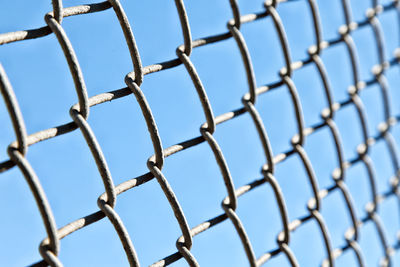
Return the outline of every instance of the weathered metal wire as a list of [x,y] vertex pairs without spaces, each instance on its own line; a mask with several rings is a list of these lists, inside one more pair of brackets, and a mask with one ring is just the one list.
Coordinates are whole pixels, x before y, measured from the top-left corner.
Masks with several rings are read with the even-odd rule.
[[[196,236],[225,221],[231,222],[240,238],[250,266],[260,266],[279,255],[284,255],[292,266],[300,265],[290,246],[290,234],[311,220],[315,222],[322,238],[326,254],[322,266],[334,266],[335,260],[348,250],[353,252],[359,266],[365,266],[365,258],[359,244],[360,230],[368,221],[374,225],[382,250],[382,265],[391,266],[393,251],[400,249],[400,239],[394,245],[388,242],[378,211],[381,203],[392,197],[400,199],[400,160],[396,142],[390,130],[400,122],[400,114],[394,114],[390,104],[390,89],[385,75],[388,69],[400,66],[400,48],[395,49],[393,58],[387,59],[385,55],[385,40],[379,18],[380,14],[390,11],[396,11],[400,22],[400,0],[393,0],[383,6],[376,0],[371,0],[371,7],[367,10],[365,19],[357,22],[353,20],[351,7],[348,0],[340,0],[345,23],[339,30],[339,36],[332,40],[324,40],[318,6],[316,0],[305,0],[310,10],[315,42],[308,50],[308,57],[298,62],[292,62],[289,42],[278,11],[278,6],[297,0],[267,0],[264,4],[265,11],[241,16],[237,0],[229,0],[233,18],[227,24],[227,32],[195,40],[192,39],[189,19],[183,0],[174,0],[181,27],[184,43],[176,49],[177,59],[142,67],[140,54],[126,13],[119,0],[111,0],[99,3],[64,8],[62,0],[52,0],[53,10],[45,15],[46,27],[0,34],[0,45],[42,37],[54,33],[66,58],[74,83],[78,101],[70,110],[72,122],[28,135],[24,123],[15,94],[2,66],[0,64],[0,89],[14,129],[16,140],[8,146],[9,159],[0,163],[0,173],[15,167],[19,168],[31,190],[42,218],[47,234],[39,246],[42,259],[33,266],[63,266],[59,258],[60,240],[104,218],[108,218],[117,232],[131,266],[139,266],[139,258],[125,226],[114,208],[118,195],[156,178],[174,213],[182,234],[176,241],[177,252],[155,262],[152,266],[167,266],[183,257],[190,266],[200,266],[191,249]],[[38,177],[26,157],[28,146],[74,131],[80,129],[91,151],[103,183],[105,192],[96,200],[100,210],[57,229],[52,210]],[[88,98],[83,74],[73,47],[61,25],[63,18],[102,11],[112,8],[120,23],[133,62],[133,71],[126,75],[125,80],[127,87]],[[133,93],[139,105],[146,123],[155,154],[149,158],[147,164],[149,172],[115,186],[104,155],[88,122],[90,107],[112,100],[127,96]],[[204,142],[208,143],[218,164],[228,196],[221,202],[223,213],[192,228],[188,223],[177,196],[162,171],[165,158]],[[150,105],[140,87],[145,75],[175,67],[181,64],[185,66],[198,95],[204,114],[206,122],[200,126],[200,135],[164,149]],[[247,77],[248,91],[242,98],[243,107],[218,116],[214,115],[207,93],[190,55],[195,48],[220,42],[230,38],[234,39],[238,47]],[[236,188],[222,150],[213,135],[218,125],[241,116],[248,112],[256,128],[265,156],[265,164],[261,167],[261,177],[244,186]],[[270,185],[280,214],[282,229],[277,235],[276,248],[258,256],[254,252],[251,241],[236,210],[239,197],[250,192],[255,188],[264,184]],[[279,72],[280,80],[270,84],[257,87],[252,60],[245,39],[240,30],[243,24],[271,17],[284,59],[285,65]],[[273,90],[285,90],[289,90],[297,131],[291,141],[292,149],[274,156],[268,136],[268,132],[256,107],[256,98]],[[285,197],[274,174],[275,166],[296,154],[304,168],[313,197],[307,201],[308,213],[290,223]],[[321,123],[305,128],[302,104],[292,77],[293,73],[307,65],[314,65],[321,82],[326,105],[321,114]],[[304,146],[306,138],[322,129],[327,129],[330,133],[336,153],[337,167],[332,173],[333,186],[321,189]],[[335,102],[328,74],[321,56],[325,50],[340,44],[345,45],[351,66],[352,84],[349,88],[347,100]],[[344,208],[348,213],[351,223],[344,236],[346,243],[343,247],[333,248],[328,228],[321,213],[321,206],[324,199],[335,191],[339,192],[345,203]],[[357,148],[357,156],[353,159],[346,161],[343,154],[343,145],[335,119],[337,111],[348,106],[355,108],[362,135],[362,142]],[[372,29],[379,60],[372,70],[374,77],[371,81],[361,81],[358,55],[352,32],[365,27]],[[346,170],[358,163],[362,164],[367,171],[371,197],[363,217],[356,213],[353,198],[346,184]],[[385,142],[393,168],[389,191],[378,194],[376,183],[377,179],[369,151],[379,141]],[[379,86],[384,115],[379,126],[379,134],[373,137],[368,130],[367,108],[360,97],[362,91],[373,85]]]

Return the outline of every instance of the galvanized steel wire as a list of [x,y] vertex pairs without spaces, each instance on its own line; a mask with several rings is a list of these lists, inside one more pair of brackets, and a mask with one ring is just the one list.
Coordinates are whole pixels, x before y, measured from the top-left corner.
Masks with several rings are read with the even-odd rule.
[[[120,0],[111,0],[99,3],[64,8],[61,0],[52,0],[53,10],[45,15],[46,26],[37,29],[25,30],[0,34],[0,45],[42,37],[51,34],[55,34],[67,61],[74,83],[78,102],[69,109],[72,122],[28,135],[18,102],[5,70],[0,66],[0,88],[17,139],[7,147],[9,159],[0,163],[0,173],[17,167],[25,178],[36,201],[47,235],[38,246],[42,259],[32,266],[63,266],[59,258],[60,243],[63,238],[105,218],[111,221],[119,237],[131,266],[140,266],[139,259],[129,233],[119,215],[114,208],[119,195],[151,180],[156,179],[173,211],[182,234],[177,240],[175,253],[155,262],[152,266],[167,266],[182,258],[191,266],[199,266],[196,256],[190,252],[196,236],[221,223],[230,220],[240,238],[250,266],[260,266],[280,254],[284,255],[292,266],[299,266],[296,255],[290,248],[291,233],[309,221],[315,221],[322,238],[326,254],[322,266],[335,266],[335,260],[348,250],[354,253],[360,267],[365,265],[365,260],[359,244],[360,230],[368,221],[376,227],[382,251],[382,265],[390,267],[394,251],[400,249],[400,243],[389,244],[378,213],[381,203],[392,197],[397,198],[400,206],[399,182],[400,176],[399,155],[396,149],[396,141],[390,130],[400,122],[400,114],[393,114],[390,104],[390,93],[385,75],[388,69],[399,67],[400,57],[400,48],[393,52],[393,58],[385,58],[385,42],[379,18],[380,14],[395,10],[400,20],[400,0],[393,0],[383,5],[377,0],[372,0],[364,21],[353,21],[351,8],[348,0],[341,0],[342,9],[334,12],[342,12],[346,21],[335,40],[323,40],[318,6],[315,0],[303,0],[311,10],[314,36],[314,44],[309,49],[307,58],[299,62],[292,62],[289,42],[278,11],[278,5],[290,5],[292,1],[274,0],[264,1],[264,12],[242,15],[236,0],[229,0],[233,18],[227,24],[227,32],[195,40],[191,37],[190,18],[185,9],[184,0],[174,0],[179,18],[184,43],[176,49],[176,59],[143,67],[134,34]],[[34,168],[26,157],[29,146],[76,130],[81,131],[96,163],[105,191],[97,200],[99,211],[76,220],[60,228],[57,227],[51,206],[41,185],[41,178],[36,175]],[[127,87],[89,97],[77,55],[62,25],[63,18],[102,11],[107,9],[113,9],[120,23],[132,61],[133,71],[125,75],[125,82]],[[148,173],[115,185],[102,150],[87,120],[92,106],[134,94],[145,119],[155,154],[147,160]],[[210,146],[219,167],[226,190],[226,197],[222,202],[222,213],[194,227],[189,225],[178,198],[163,172],[164,158],[204,142]],[[163,147],[156,120],[141,88],[145,75],[175,67],[183,64],[193,83],[204,113],[205,121],[200,127],[200,135],[167,148]],[[243,107],[215,117],[202,80],[189,56],[195,48],[220,42],[233,37],[238,46],[247,76],[248,91],[242,98]],[[258,134],[265,157],[265,163],[262,167],[261,178],[241,187],[236,188],[222,150],[213,134],[219,124],[232,120],[246,113],[250,115]],[[267,183],[272,189],[280,215],[282,230],[277,236],[276,248],[261,255],[256,255],[245,228],[236,211],[240,196],[249,193],[255,188]],[[285,66],[279,70],[280,80],[268,85],[257,86],[250,53],[240,29],[243,24],[271,17],[282,50]],[[260,94],[266,94],[273,90],[288,90],[294,111],[297,133],[290,141],[293,147],[288,151],[276,155],[272,151],[266,128],[255,104]],[[293,221],[289,221],[288,211],[279,182],[274,175],[275,167],[290,157],[298,157],[304,167],[313,196],[307,203],[308,214]],[[307,65],[314,65],[322,82],[327,105],[321,113],[321,122],[311,127],[305,128],[302,104],[292,77],[294,72]],[[328,188],[320,188],[310,160],[304,148],[306,137],[327,128],[335,145],[337,166],[332,175],[333,185]],[[345,45],[351,65],[353,82],[348,91],[348,98],[341,102],[335,102],[327,71],[321,56],[324,51],[339,44]],[[339,192],[343,199],[352,222],[344,236],[347,245],[337,248],[333,247],[327,226],[320,211],[323,199],[334,192]],[[343,154],[343,145],[334,115],[347,105],[355,108],[362,131],[363,141],[357,148],[357,156],[352,160],[346,161]],[[379,60],[373,68],[374,79],[368,81],[361,80],[357,50],[352,35],[355,30],[369,26],[373,32]],[[346,171],[358,162],[367,169],[371,196],[364,215],[356,214],[351,194],[346,184]],[[386,144],[393,166],[393,175],[390,179],[390,190],[378,195],[372,161],[369,154],[370,149],[379,140]],[[384,117],[379,126],[379,135],[373,136],[368,132],[366,109],[360,97],[362,91],[375,84],[380,87]],[[394,27],[400,28],[397,21]]]

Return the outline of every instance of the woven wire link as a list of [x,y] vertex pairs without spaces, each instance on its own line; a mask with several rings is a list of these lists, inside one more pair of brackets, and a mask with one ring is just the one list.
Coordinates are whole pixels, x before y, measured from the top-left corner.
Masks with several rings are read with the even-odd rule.
[[[195,236],[225,221],[231,222],[240,238],[250,266],[260,266],[282,253],[292,266],[299,266],[295,253],[290,248],[291,233],[311,220],[315,222],[322,238],[326,254],[322,266],[334,266],[335,260],[348,250],[354,253],[360,267],[365,265],[365,260],[358,242],[360,238],[360,230],[368,221],[373,224],[377,232],[382,250],[382,266],[390,266],[394,252],[400,249],[400,242],[389,244],[378,211],[381,203],[393,197],[400,201],[399,182],[400,177],[399,156],[391,129],[400,122],[400,114],[393,114],[390,104],[390,94],[385,75],[389,68],[399,67],[400,57],[400,47],[394,53],[394,57],[387,59],[385,55],[385,45],[379,18],[380,14],[395,10],[400,21],[400,1],[394,0],[382,6],[378,0],[372,0],[364,21],[353,21],[351,8],[348,0],[341,0],[342,11],[346,23],[340,27],[338,38],[324,41],[321,29],[321,21],[316,0],[303,0],[311,11],[314,36],[314,44],[309,48],[307,59],[293,63],[290,53],[290,46],[277,7],[281,5],[290,5],[290,1],[268,0],[264,2],[264,12],[242,15],[236,0],[229,0],[233,18],[227,24],[227,32],[196,40],[192,40],[189,20],[183,0],[174,0],[179,17],[184,43],[176,49],[177,58],[170,61],[143,67],[131,26],[119,0],[111,0],[99,3],[64,8],[61,0],[52,0],[53,10],[45,15],[46,27],[0,34],[0,45],[37,38],[52,34],[56,36],[66,58],[75,86],[78,102],[69,109],[72,122],[28,135],[13,89],[4,69],[0,66],[0,88],[15,132],[16,140],[8,146],[9,160],[0,163],[0,173],[16,167],[22,172],[36,201],[47,235],[40,244],[39,249],[43,259],[32,265],[37,266],[63,266],[59,258],[60,240],[106,217],[111,222],[120,239],[131,266],[139,266],[139,259],[124,223],[114,208],[118,195],[156,178],[174,213],[182,234],[176,241],[177,252],[156,262],[151,266],[166,266],[182,258],[191,266],[200,266],[191,249]],[[105,191],[97,200],[99,211],[58,228],[45,192],[35,171],[26,157],[29,146],[79,129],[83,135],[96,163]],[[119,21],[132,61],[134,71],[126,75],[125,80],[127,87],[88,98],[83,74],[73,47],[62,25],[63,18],[101,11],[112,8]],[[146,161],[149,172],[115,186],[106,159],[87,120],[92,106],[130,95],[134,95],[142,111],[154,149],[154,154]],[[223,213],[193,227],[189,226],[179,201],[162,170],[165,158],[204,142],[209,145],[219,166],[227,197],[221,202]],[[167,148],[163,147],[152,110],[141,88],[145,75],[175,67],[183,64],[194,85],[204,113],[205,123],[200,126],[200,135]],[[243,107],[215,117],[202,81],[190,57],[193,49],[225,40],[230,38],[234,39],[240,52],[247,77],[248,91],[242,98]],[[235,186],[222,150],[213,135],[217,125],[236,118],[246,113],[250,115],[259,136],[259,140],[265,154],[265,163],[261,168],[261,178],[241,187]],[[264,184],[268,184],[272,189],[280,215],[282,230],[277,234],[276,248],[261,255],[256,255],[241,219],[236,212],[239,197]],[[271,17],[281,48],[285,65],[279,72],[280,80],[264,86],[257,86],[250,53],[240,29],[242,25],[266,18]],[[255,105],[258,96],[273,90],[287,90],[293,107],[297,133],[291,140],[292,149],[283,153],[274,154],[262,119]],[[305,171],[313,195],[307,204],[308,214],[290,222],[287,207],[279,182],[274,175],[275,167],[290,157],[298,157]],[[327,106],[321,111],[321,122],[307,129],[304,124],[302,105],[295,84],[292,79],[293,73],[307,65],[314,65],[322,82]],[[312,165],[304,148],[307,137],[323,129],[328,130],[335,145],[337,165],[331,176],[335,184],[328,188],[320,188]],[[321,57],[324,51],[340,44],[346,47],[352,70],[352,84],[349,88],[347,100],[335,103],[328,75]],[[344,235],[346,246],[334,248],[321,212],[321,202],[333,192],[340,192],[352,224]],[[336,113],[347,105],[355,108],[362,131],[363,141],[357,148],[357,155],[354,159],[346,161],[343,154],[343,146],[335,119]],[[353,32],[365,26],[372,29],[379,60],[372,70],[374,77],[371,81],[361,81],[356,46],[352,37]],[[356,214],[351,194],[346,184],[346,171],[358,162],[367,169],[371,198],[366,207],[365,215]],[[393,176],[390,180],[390,190],[378,195],[370,150],[380,139],[386,144],[393,166]],[[368,132],[366,110],[359,93],[374,85],[378,85],[382,98],[384,117],[379,125],[379,135],[373,136]]]

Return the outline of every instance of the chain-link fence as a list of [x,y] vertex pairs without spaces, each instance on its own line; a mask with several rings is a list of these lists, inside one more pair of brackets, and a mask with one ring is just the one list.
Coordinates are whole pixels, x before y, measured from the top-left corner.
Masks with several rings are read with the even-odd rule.
[[[379,17],[388,12],[396,12],[397,20],[392,20],[392,26],[400,30],[400,0],[381,2],[377,0],[371,0],[364,20],[358,21],[353,20],[350,0],[340,0],[341,9],[332,12],[342,14],[346,23],[338,29],[337,38],[328,40],[323,39],[319,7],[316,0],[276,1],[269,0],[264,2],[264,10],[260,13],[242,14],[236,0],[229,0],[233,19],[227,22],[227,32],[194,40],[191,35],[190,18],[186,12],[183,0],[175,0],[184,43],[176,49],[177,57],[172,60],[143,67],[132,27],[121,3],[117,0],[65,8],[61,0],[53,0],[53,10],[45,15],[46,26],[36,29],[18,31],[0,34],[0,45],[11,45],[15,42],[55,35],[63,52],[73,79],[78,100],[69,111],[72,122],[28,135],[12,85],[4,69],[0,67],[1,91],[17,139],[7,147],[9,159],[0,164],[2,174],[13,168],[18,168],[23,175],[33,195],[47,233],[39,246],[42,259],[33,266],[63,266],[58,256],[62,239],[70,234],[78,235],[83,228],[104,219],[110,221],[119,237],[131,266],[139,266],[139,257],[130,236],[136,234],[124,227],[124,222],[114,208],[119,195],[154,179],[158,182],[175,216],[181,232],[176,242],[176,252],[156,261],[152,266],[167,266],[183,258],[191,267],[201,264],[191,250],[197,235],[207,235],[208,230],[221,223],[232,223],[241,242],[250,266],[259,266],[282,254],[292,266],[299,266],[299,262],[290,245],[292,233],[310,221],[317,224],[316,234],[322,237],[325,253],[323,266],[334,266],[337,259],[350,250],[360,267],[368,264],[358,243],[361,229],[369,222],[375,227],[381,249],[381,264],[387,266],[400,264],[394,255],[399,248],[399,243],[390,243],[378,213],[381,203],[393,198],[400,202],[398,186],[400,176],[399,161],[396,141],[391,132],[393,128],[398,126],[400,114],[395,114],[391,106],[391,90],[400,90],[391,87],[385,76],[388,70],[399,67],[400,57],[399,50],[393,51],[394,56],[387,59],[385,40]],[[34,168],[26,157],[29,146],[72,132],[79,130],[85,139],[95,161],[104,186],[104,193],[97,199],[98,211],[57,229],[54,212]],[[134,70],[126,75],[125,82],[127,87],[89,97],[77,55],[62,25],[63,18],[107,10],[112,9],[118,19],[129,50]],[[155,153],[147,161],[148,172],[140,176],[115,185],[105,157],[88,120],[90,107],[134,94],[142,112]],[[176,67],[183,64],[192,81],[204,113],[205,121],[200,128],[201,135],[169,147],[163,147],[155,118],[141,86],[146,75]],[[204,218],[204,222],[196,226],[190,226],[176,194],[163,172],[164,159],[205,142],[211,149],[220,170],[221,176],[226,190],[226,198],[222,200],[222,213],[212,218]],[[240,52],[248,85],[248,91],[242,98],[243,107],[215,116],[201,78],[190,56],[193,50],[202,46],[211,46],[229,39],[234,39]],[[223,151],[213,134],[219,125],[243,115],[249,114],[259,137],[259,144],[263,149],[265,160],[262,170],[262,177],[240,187],[236,187]],[[260,185],[268,185],[272,190],[280,216],[281,232],[277,233],[276,248],[261,255],[256,254],[244,224],[236,211],[242,195],[249,194]],[[257,56],[250,53],[241,27],[266,18],[271,18],[275,31],[270,35],[278,38],[285,65],[279,71],[280,80],[261,86],[257,85],[252,59]],[[276,90],[286,91],[290,97],[297,134],[290,140],[291,150],[273,154],[264,122],[255,104],[260,96]],[[281,189],[280,182],[274,175],[275,167],[291,157],[298,157],[308,178],[307,184],[313,196],[306,204],[308,213],[290,222],[284,194]],[[310,10],[314,43],[308,50],[308,57],[301,61],[292,61],[290,46],[297,46],[289,42],[279,11],[280,5],[288,5],[303,1]],[[324,98],[315,100],[327,103],[321,113],[320,123],[310,126],[304,124],[303,105],[292,77],[296,71],[310,65],[314,66],[321,81]],[[334,142],[337,169],[332,170],[332,185],[326,188],[320,187],[308,154],[304,147],[307,138],[322,130],[328,131],[331,137],[326,142]],[[335,99],[329,76],[322,58],[323,52],[339,45],[343,45],[350,63],[352,82],[346,99],[339,102]],[[336,192],[345,202],[344,208],[352,222],[344,234],[345,246],[333,247],[328,228],[321,213],[321,205],[325,198]],[[354,107],[362,133],[362,143],[358,145],[356,157],[347,160],[344,155],[341,134],[335,121],[335,114],[347,107]],[[354,32],[367,27],[372,29],[378,60],[373,68],[373,80],[361,80],[357,48],[352,36]],[[360,163],[367,171],[370,198],[366,205],[365,214],[358,214],[354,208],[353,197],[346,183],[346,171]],[[392,177],[376,177],[370,154],[372,147],[381,141],[385,144],[393,166]],[[378,135],[373,135],[369,132],[367,110],[376,110],[380,105],[383,110]],[[378,88],[381,99],[376,99],[376,106],[364,105],[360,95],[372,87]],[[377,192],[377,178],[391,184],[384,193]],[[397,218],[393,218],[393,224],[397,222]]]

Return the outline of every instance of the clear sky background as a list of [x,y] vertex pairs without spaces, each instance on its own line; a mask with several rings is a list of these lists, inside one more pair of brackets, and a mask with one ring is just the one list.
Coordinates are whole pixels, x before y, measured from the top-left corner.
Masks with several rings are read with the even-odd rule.
[[[29,134],[71,121],[68,109],[78,101],[65,57],[54,35],[0,46],[0,60],[16,93]],[[98,210],[96,201],[104,189],[94,161],[80,130],[29,147],[27,157],[38,176],[49,200],[58,228]],[[65,18],[62,24],[75,50],[83,72],[89,96],[125,87],[124,76],[132,70],[131,59],[115,13],[110,9],[102,12]],[[131,95],[92,108],[88,121],[101,145],[116,185],[147,172],[146,161],[153,151],[145,123],[135,98]],[[118,196],[116,208],[129,232],[142,266],[146,266],[176,251],[175,241],[181,234],[170,207],[155,179]],[[36,204],[20,171],[15,168],[0,175],[0,266],[25,266],[40,260],[38,245],[46,235]],[[167,158],[163,172],[174,190],[191,227],[222,213],[221,202],[226,193],[221,175],[207,142]],[[195,89],[184,67],[178,67],[145,76],[142,88],[152,109],[165,148],[180,142],[200,135],[199,128],[205,120]],[[243,64],[235,40],[231,39],[195,49],[190,57],[203,82],[215,115],[221,114],[242,107],[241,98],[248,90]],[[183,41],[174,1],[149,0],[145,1],[121,1],[131,24],[144,66],[176,58],[175,50]],[[59,257],[66,266],[127,266],[128,262],[115,230],[106,218],[62,239]],[[217,127],[215,136],[224,154],[237,188],[261,177],[260,169],[265,160],[260,142],[250,116],[246,114]],[[246,229],[257,256],[277,247],[275,239],[281,227],[276,203],[270,185],[266,184],[240,198],[237,211]],[[271,19],[267,18],[244,25],[241,29],[252,58],[258,87],[279,80],[278,71],[284,64],[277,35]],[[231,222],[227,220],[194,238],[192,251],[201,266],[248,266],[247,259],[238,236]],[[256,106],[265,124],[275,155],[288,150],[290,146],[289,140],[296,132],[293,108],[285,87],[260,96]],[[299,158],[294,156],[276,166],[276,177],[283,191],[291,221],[307,213],[306,203],[312,194]],[[283,21],[294,61],[305,59],[307,47],[314,43],[311,16],[306,0],[282,4],[277,9]],[[185,3],[194,39],[228,31],[225,25],[232,16],[228,0],[187,0]],[[3,1],[0,7],[0,33],[44,27],[44,14],[52,10],[51,1]],[[306,127],[320,122],[319,112],[326,106],[321,83],[315,67],[310,65],[295,72],[293,78],[301,99]],[[305,146],[321,189],[333,184],[330,174],[337,165],[334,146],[326,128],[308,138]],[[293,233],[290,245],[301,266],[318,266],[325,255],[322,238],[315,222],[309,222]],[[344,44],[323,51],[322,58],[328,72],[335,100],[347,99],[347,88],[352,82],[348,55]],[[328,227],[334,249],[345,244],[343,234],[350,225],[350,219],[339,191],[323,200],[322,214]],[[340,131],[346,159],[352,159],[356,154],[355,147],[363,141],[355,108],[349,107],[337,112],[336,121]],[[353,33],[358,52],[362,81],[371,79],[371,69],[378,61],[372,28],[366,27]],[[370,198],[366,172],[361,163],[348,170],[346,181],[352,194],[358,216],[364,217],[364,206]],[[340,0],[318,0],[325,41],[337,37],[337,30],[344,22]],[[388,190],[388,178],[394,175],[385,144],[381,142],[372,148],[371,154],[378,179],[378,192]],[[379,87],[373,86],[362,92],[361,97],[366,107],[370,133],[375,136],[377,124],[384,119]],[[370,222],[361,229],[360,245],[369,266],[376,266],[383,252],[374,227]],[[379,16],[385,34],[387,58],[391,58],[395,48],[399,46],[399,27],[395,10]],[[399,209],[393,197],[381,205],[380,212],[390,244],[394,244],[399,224]],[[7,159],[6,148],[15,138],[4,103],[0,101],[0,161]],[[394,115],[400,113],[399,67],[387,71]],[[363,20],[371,1],[350,0],[355,21]],[[263,11],[262,0],[239,1],[241,14]],[[349,251],[337,260],[337,266],[356,266],[355,256]],[[287,260],[280,254],[264,266],[288,266]],[[72,6],[87,3],[76,0],[67,0],[63,5]],[[392,130],[396,140],[400,142],[400,130],[399,124]],[[400,253],[394,255],[394,266],[400,266]],[[181,260],[171,266],[186,266],[186,262]]]

